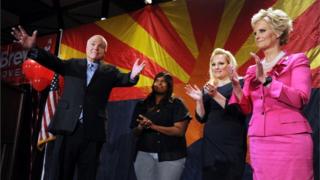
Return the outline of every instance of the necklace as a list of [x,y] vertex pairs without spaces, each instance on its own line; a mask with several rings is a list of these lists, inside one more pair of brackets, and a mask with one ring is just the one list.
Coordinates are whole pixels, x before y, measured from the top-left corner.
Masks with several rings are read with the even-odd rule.
[[229,79],[225,79],[227,80],[221,80],[216,83],[217,87],[220,87],[225,85],[229,83],[230,82],[232,81]]
[[277,63],[285,54],[282,50],[274,59],[268,62],[269,61],[266,61],[265,57],[262,62],[263,68],[264,70],[268,70],[272,68],[276,63],[277,65]]

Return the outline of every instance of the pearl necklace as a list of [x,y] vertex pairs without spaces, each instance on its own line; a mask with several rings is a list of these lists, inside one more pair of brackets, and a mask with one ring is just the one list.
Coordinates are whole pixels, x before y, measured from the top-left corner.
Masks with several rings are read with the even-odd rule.
[[276,63],[277,65],[277,63],[285,54],[282,50],[274,59],[268,62],[267,62],[265,58],[264,58],[262,62],[263,68],[264,70],[268,70],[272,68]]

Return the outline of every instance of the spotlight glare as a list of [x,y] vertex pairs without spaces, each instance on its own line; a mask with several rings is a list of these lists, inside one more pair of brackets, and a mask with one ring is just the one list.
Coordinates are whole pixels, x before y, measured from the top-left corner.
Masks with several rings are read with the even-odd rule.
[[144,0],[145,4],[152,4],[152,0],[145,0],[145,2]]

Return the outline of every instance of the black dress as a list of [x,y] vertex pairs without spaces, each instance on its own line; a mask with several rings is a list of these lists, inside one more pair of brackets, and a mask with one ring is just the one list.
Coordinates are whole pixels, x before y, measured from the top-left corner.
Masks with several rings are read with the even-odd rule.
[[202,151],[202,175],[203,179],[232,180],[237,180],[241,179],[245,164],[246,143],[246,139],[245,116],[241,113],[240,108],[236,105],[228,105],[228,102],[232,94],[232,87],[231,83],[218,87],[218,91],[226,98],[226,104],[224,109],[211,97],[207,94],[203,94],[203,100],[205,111],[205,115],[201,119],[197,113],[196,117],[199,122],[204,123],[204,131]]

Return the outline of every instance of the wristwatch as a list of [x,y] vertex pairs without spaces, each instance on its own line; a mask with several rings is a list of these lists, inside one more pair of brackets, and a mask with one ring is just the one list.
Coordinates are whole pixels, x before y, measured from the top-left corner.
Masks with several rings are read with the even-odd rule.
[[266,86],[272,82],[272,77],[271,76],[267,76],[264,83],[263,82],[263,86]]

